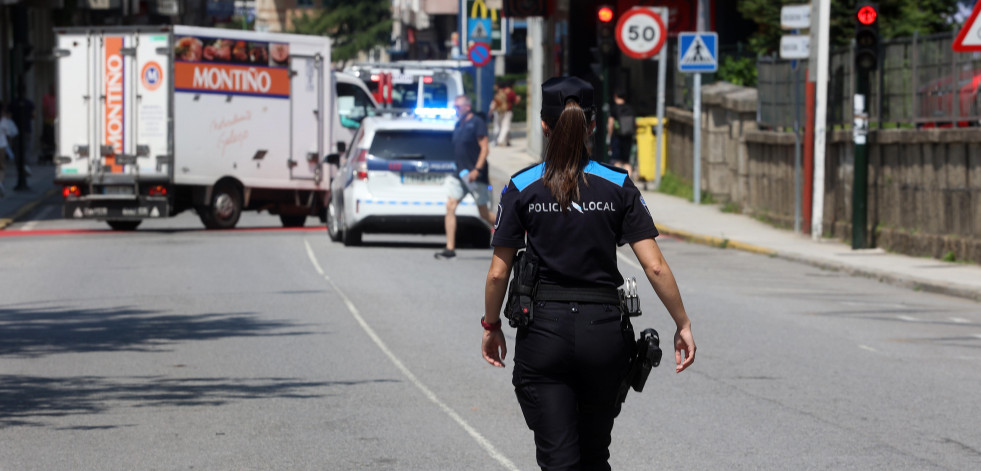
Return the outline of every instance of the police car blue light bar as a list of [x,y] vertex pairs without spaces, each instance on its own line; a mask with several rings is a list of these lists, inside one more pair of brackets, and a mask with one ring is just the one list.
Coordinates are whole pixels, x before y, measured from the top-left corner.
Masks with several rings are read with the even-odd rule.
[[443,119],[456,119],[456,110],[449,108],[416,108],[414,112],[415,115],[422,118]]

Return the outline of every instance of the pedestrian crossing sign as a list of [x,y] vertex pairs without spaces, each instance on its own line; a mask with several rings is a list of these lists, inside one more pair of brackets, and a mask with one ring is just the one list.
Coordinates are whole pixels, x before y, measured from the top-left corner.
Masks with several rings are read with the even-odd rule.
[[718,68],[718,38],[717,33],[679,33],[679,56],[678,63],[680,72],[716,72]]

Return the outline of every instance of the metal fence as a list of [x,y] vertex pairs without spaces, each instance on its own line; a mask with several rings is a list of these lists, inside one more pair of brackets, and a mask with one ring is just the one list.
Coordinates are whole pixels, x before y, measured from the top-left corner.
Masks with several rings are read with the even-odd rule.
[[[899,38],[883,42],[878,70],[870,74],[869,116],[873,127],[926,125],[977,124],[981,119],[981,53],[957,53],[952,50],[953,32],[931,35]],[[792,127],[793,77],[789,62],[771,58],[760,58],[757,63],[758,71],[759,121],[761,125],[772,127]],[[828,126],[851,127],[853,110],[852,102],[855,91],[854,47],[833,49],[829,58]]]

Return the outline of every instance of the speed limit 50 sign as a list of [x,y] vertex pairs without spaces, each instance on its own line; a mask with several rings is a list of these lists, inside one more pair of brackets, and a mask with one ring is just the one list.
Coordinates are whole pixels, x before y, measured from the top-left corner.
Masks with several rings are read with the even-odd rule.
[[617,44],[625,55],[637,59],[647,59],[657,54],[664,45],[667,35],[667,30],[664,22],[660,15],[648,8],[632,8],[621,16],[617,24],[615,34]]

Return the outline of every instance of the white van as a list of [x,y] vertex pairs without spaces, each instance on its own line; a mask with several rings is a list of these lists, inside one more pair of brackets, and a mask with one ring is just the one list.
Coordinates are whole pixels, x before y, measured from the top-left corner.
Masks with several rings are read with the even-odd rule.
[[323,160],[326,154],[339,152],[352,138],[360,120],[378,106],[358,78],[330,71],[331,45],[325,37],[182,26],[162,27],[98,27],[57,29],[58,107],[55,183],[63,184],[65,218],[106,220],[113,229],[135,229],[143,219],[169,217],[189,208],[197,211],[206,228],[234,228],[243,209],[264,210],[279,215],[283,226],[302,226],[309,214],[324,217],[329,194],[330,166]]

